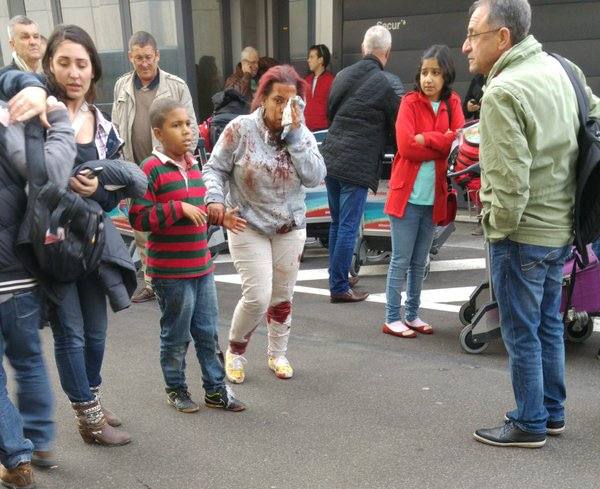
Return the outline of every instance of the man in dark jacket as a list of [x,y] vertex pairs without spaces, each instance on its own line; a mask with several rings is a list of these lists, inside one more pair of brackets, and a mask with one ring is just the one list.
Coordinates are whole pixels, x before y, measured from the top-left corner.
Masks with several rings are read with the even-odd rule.
[[[51,450],[54,439],[53,398],[43,359],[39,334],[41,310],[38,284],[15,255],[14,247],[20,227],[25,217],[27,198],[25,190],[27,179],[25,148],[25,126],[20,123],[14,122],[7,126],[0,122],[0,200],[4,203],[0,209],[0,345],[0,442],[0,482],[8,487],[34,487],[31,463],[46,467],[54,466]],[[50,126],[44,148],[48,178],[65,186],[75,153],[73,131],[65,106],[52,97],[46,98],[45,89],[33,75],[13,70],[0,75],[0,100],[25,87],[10,104],[12,120],[23,120],[46,110]],[[6,374],[1,364],[4,353],[14,369],[17,386],[18,411],[11,402],[6,392]],[[1,120],[5,122],[7,105],[0,101]]]
[[365,300],[368,294],[353,290],[348,280],[348,273],[369,187],[375,192],[378,186],[387,134],[394,125],[399,99],[383,71],[391,50],[391,34],[385,27],[377,25],[369,28],[365,34],[362,46],[363,59],[341,71],[335,78],[328,100],[328,118],[331,122],[328,135],[320,148],[327,167],[326,181],[331,219],[329,239],[329,282],[331,302],[355,302]]

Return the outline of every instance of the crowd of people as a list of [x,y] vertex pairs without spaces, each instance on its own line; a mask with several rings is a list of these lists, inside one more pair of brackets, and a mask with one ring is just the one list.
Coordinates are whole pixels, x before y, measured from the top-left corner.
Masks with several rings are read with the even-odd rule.
[[[0,192],[6,205],[0,211],[0,351],[16,370],[17,406],[9,400],[4,369],[0,367],[0,482],[10,488],[35,488],[32,466],[55,467],[53,397],[42,355],[38,326],[49,321],[61,386],[74,411],[82,441],[115,447],[132,441],[118,416],[103,405],[101,372],[107,335],[108,303],[113,311],[156,298],[160,309],[160,361],[168,403],[182,413],[196,412],[200,406],[191,398],[186,381],[186,352],[192,339],[201,369],[205,406],[238,412],[247,408],[224,380],[239,384],[246,379],[246,349],[254,331],[267,320],[267,366],[279,379],[290,379],[295,372],[287,356],[295,284],[306,236],[304,188],[326,183],[331,217],[329,236],[329,286],[331,303],[361,302],[369,296],[348,273],[368,190],[377,190],[388,133],[393,133],[397,145],[385,208],[391,223],[392,253],[387,279],[384,333],[403,339],[434,334],[434,327],[420,316],[420,295],[434,226],[447,218],[447,160],[451,145],[467,119],[480,117],[482,229],[489,244],[493,282],[499,306],[502,335],[507,348],[516,404],[497,428],[476,430],[475,439],[496,446],[540,447],[565,429],[565,400],[563,326],[559,313],[563,264],[571,249],[579,126],[577,100],[566,73],[529,32],[532,10],[527,0],[478,0],[472,5],[463,50],[475,79],[464,103],[453,89],[456,69],[448,46],[436,44],[426,49],[417,63],[413,89],[405,94],[398,78],[384,71],[392,50],[392,35],[383,25],[372,26],[364,35],[361,60],[333,75],[328,69],[332,54],[323,43],[309,47],[307,61],[310,73],[303,80],[294,68],[260,56],[254,47],[244,48],[236,70],[227,80],[220,102],[236,100],[239,110],[222,128],[202,169],[194,155],[200,130],[186,81],[159,68],[160,53],[154,38],[149,32],[134,32],[127,49],[132,69],[116,81],[111,119],[95,106],[95,87],[102,76],[100,57],[90,36],[77,25],[58,25],[43,46],[36,23],[20,15],[8,25],[14,62],[0,71]],[[136,291],[136,269],[120,236],[107,218],[102,264],[74,282],[61,284],[58,301],[48,301],[45,280],[15,255],[14,248],[26,216],[28,193],[27,148],[28,126],[39,120],[46,126],[44,152],[48,179],[109,211],[126,198],[142,265],[143,283]],[[208,226],[223,226],[229,232],[229,249],[242,284],[241,297],[233,313],[225,356],[220,359],[218,296],[208,242]],[[600,100],[587,89],[591,117],[600,117]],[[141,191],[114,182],[114,174],[142,184]],[[319,149],[312,131],[325,129],[329,134]],[[403,306],[400,298],[404,287],[408,298]],[[583,84],[584,74],[572,65]]]

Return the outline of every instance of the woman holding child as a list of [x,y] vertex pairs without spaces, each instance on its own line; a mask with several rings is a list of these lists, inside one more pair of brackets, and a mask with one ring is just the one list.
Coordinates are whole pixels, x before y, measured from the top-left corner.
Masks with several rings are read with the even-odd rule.
[[[101,406],[99,396],[102,379],[100,373],[104,355],[107,327],[107,308],[105,288],[97,269],[78,281],[65,285],[62,303],[51,313],[51,324],[54,338],[55,356],[61,384],[76,413],[79,431],[85,443],[98,443],[104,445],[122,445],[131,442],[130,434],[115,427],[122,423],[115,415]],[[84,171],[80,173],[77,168],[89,161],[113,159],[119,156],[122,143],[113,126],[93,104],[95,93],[95,86],[102,74],[100,58],[92,40],[84,30],[75,25],[62,25],[57,27],[49,38],[46,52],[42,62],[49,92],[65,103],[75,133],[76,153],[73,177],[69,179],[69,187],[81,196],[98,202],[106,212],[118,205],[119,198],[115,194],[104,189],[94,174]],[[106,239],[108,244],[110,223],[105,222]],[[116,239],[121,239],[116,233]]]
[[[268,335],[268,365],[278,378],[287,379],[292,377],[293,370],[286,356],[291,321],[292,297],[306,236],[304,193],[303,187],[315,187],[324,180],[326,169],[314,138],[303,122],[301,104],[296,97],[304,99],[305,83],[290,65],[272,67],[262,76],[252,104],[253,113],[238,117],[228,124],[218,141],[204,170],[207,192],[208,213],[212,221],[220,224],[226,208],[238,208],[240,216],[248,222],[245,232],[229,236],[229,246],[235,267],[242,279],[242,296],[233,314],[225,363],[226,375],[232,383],[241,383],[245,380],[244,355],[250,337],[266,316]],[[289,101],[291,108],[291,130],[286,134],[282,125],[283,112]],[[228,183],[230,192],[224,191]]]
[[[417,332],[424,334],[433,334],[433,328],[419,317],[420,296],[428,255],[432,244],[434,227],[445,218],[447,198],[446,161],[457,130],[463,126],[464,120],[460,98],[451,88],[455,75],[454,65],[448,46],[435,45],[424,51],[415,79],[415,90],[405,95],[402,100],[396,122],[397,155],[394,159],[385,210],[390,217],[392,245],[392,255],[387,277],[386,296],[386,317],[382,332],[403,338],[415,338]],[[403,321],[401,315],[401,294],[405,276],[407,297]]]

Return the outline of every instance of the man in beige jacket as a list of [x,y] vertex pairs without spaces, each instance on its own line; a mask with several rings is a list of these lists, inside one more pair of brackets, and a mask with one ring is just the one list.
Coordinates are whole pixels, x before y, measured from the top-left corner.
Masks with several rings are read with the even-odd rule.
[[[126,159],[141,164],[158,144],[152,133],[149,114],[153,100],[168,97],[182,102],[186,107],[192,122],[192,134],[199,134],[190,92],[185,81],[159,68],[160,53],[155,39],[150,33],[139,31],[134,33],[129,41],[128,57],[134,69],[117,80],[114,90],[114,100],[112,114],[112,121],[118,132],[125,142],[123,153]],[[132,298],[132,302],[144,302],[155,298],[150,279],[146,274],[146,249],[147,233],[135,231],[135,241],[141,259],[145,285]],[[196,137],[190,150],[194,150],[196,146]]]

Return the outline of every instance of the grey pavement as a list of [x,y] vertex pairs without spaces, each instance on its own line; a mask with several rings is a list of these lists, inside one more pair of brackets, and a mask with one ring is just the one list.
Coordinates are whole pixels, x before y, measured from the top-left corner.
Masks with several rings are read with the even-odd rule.
[[[111,316],[104,369],[105,404],[121,417],[135,440],[129,446],[114,448],[85,445],[76,432],[74,417],[60,386],[51,352],[52,338],[47,330],[42,333],[56,394],[57,452],[61,467],[38,475],[39,488],[134,488],[147,489],[198,488],[420,488],[594,488],[599,486],[600,411],[598,407],[600,363],[595,357],[600,341],[596,333],[584,344],[567,345],[568,405],[567,431],[538,450],[494,448],[475,442],[471,434],[477,428],[499,425],[505,412],[514,406],[505,352],[500,342],[493,343],[483,355],[469,355],[461,351],[458,340],[459,322],[456,313],[424,310],[421,316],[435,326],[435,334],[411,340],[382,335],[383,303],[329,304],[327,296],[296,292],[289,356],[296,374],[289,382],[276,379],[266,366],[264,326],[254,336],[248,351],[247,382],[233,389],[248,405],[248,411],[237,414],[203,408],[196,414],[179,414],[166,404],[158,357],[159,312],[155,303],[141,304]],[[483,257],[480,239],[469,236],[470,224],[461,224],[435,260],[451,260]],[[426,281],[424,289],[473,286],[484,278],[484,270],[432,272]],[[239,284],[218,283],[221,312],[221,342],[224,346],[229,322],[240,293]],[[188,362],[188,379],[193,398],[202,400],[200,370],[190,347]],[[311,247],[301,268],[305,270],[326,268],[325,251]],[[385,291],[385,275],[377,274],[361,278],[359,288],[377,293]],[[327,289],[327,280],[319,279],[298,284],[317,289]],[[234,273],[231,263],[219,263],[216,275]]]

